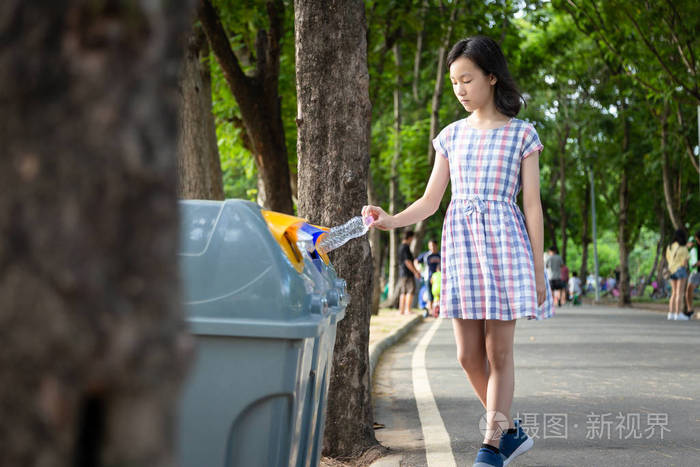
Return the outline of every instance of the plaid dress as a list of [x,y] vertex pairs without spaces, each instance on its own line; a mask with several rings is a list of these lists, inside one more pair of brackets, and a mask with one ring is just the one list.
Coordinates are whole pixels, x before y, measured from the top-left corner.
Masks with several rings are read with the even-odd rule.
[[513,320],[519,318],[544,319],[553,316],[553,301],[548,279],[545,272],[546,300],[540,308],[537,303],[533,255],[523,215],[516,203],[516,197],[521,189],[520,169],[522,160],[534,152],[543,148],[536,131],[530,123],[513,118],[504,126],[496,129],[482,130],[469,127],[464,119],[453,123],[443,129],[433,142],[438,157],[445,157],[449,160],[452,196],[444,221],[442,236],[442,282],[440,300],[440,317],[448,318]]

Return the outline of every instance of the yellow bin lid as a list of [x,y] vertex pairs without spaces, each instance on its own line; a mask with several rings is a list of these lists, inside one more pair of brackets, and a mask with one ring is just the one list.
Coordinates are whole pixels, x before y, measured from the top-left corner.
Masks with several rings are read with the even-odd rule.
[[297,239],[296,232],[299,227],[307,220],[291,215],[265,210],[260,210],[265,219],[272,234],[275,239],[296,270],[300,273],[303,271],[303,257],[296,244]]

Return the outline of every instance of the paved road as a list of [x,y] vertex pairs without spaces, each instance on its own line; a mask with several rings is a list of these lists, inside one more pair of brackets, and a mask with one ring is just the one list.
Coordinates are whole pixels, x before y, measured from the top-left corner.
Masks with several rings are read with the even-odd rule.
[[[700,321],[667,321],[665,314],[652,311],[587,306],[559,308],[554,318],[540,322],[520,320],[516,326],[515,345],[516,386],[512,414],[523,416],[525,428],[535,440],[535,447],[510,465],[517,466],[700,466]],[[456,466],[471,466],[482,439],[479,424],[483,409],[458,363],[450,321],[428,319],[383,355],[375,374],[374,389],[375,419],[387,428],[375,431],[381,443],[398,452],[402,466],[446,467],[443,461],[427,462],[426,451],[453,459]],[[419,388],[421,372],[426,372],[434,402]],[[425,354],[424,369],[416,368],[416,352]],[[447,435],[440,444],[441,420]],[[431,419],[430,406],[436,408]]]

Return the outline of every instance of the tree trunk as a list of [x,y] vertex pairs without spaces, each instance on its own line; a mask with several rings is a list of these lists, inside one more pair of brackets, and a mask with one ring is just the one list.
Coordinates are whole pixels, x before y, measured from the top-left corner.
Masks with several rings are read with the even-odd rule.
[[208,61],[209,49],[204,33],[199,25],[194,25],[187,41],[180,81],[181,104],[180,111],[180,130],[178,142],[178,197],[186,199],[205,199],[220,200],[224,199],[223,182],[212,108],[210,65]]
[[421,22],[420,31],[418,31],[416,43],[416,50],[414,59],[413,80],[412,85],[413,99],[418,104],[420,99],[419,90],[420,72],[421,60],[423,49],[423,45],[425,34],[425,28],[427,12],[429,5],[428,0],[424,0],[421,7],[420,14]]
[[548,235],[550,240],[550,244],[545,243],[544,248],[545,252],[552,244],[556,244],[556,225],[550,214],[550,207],[548,202],[543,198],[542,202],[544,226],[545,231]]
[[629,175],[631,168],[624,162],[622,175],[619,190],[619,209],[618,232],[619,257],[620,265],[620,280],[618,286],[620,294],[618,298],[618,303],[620,307],[625,306],[631,303],[630,294],[629,266],[628,262],[630,249],[629,240],[631,226],[628,224],[629,220]]
[[266,3],[270,25],[269,30],[258,32],[255,72],[253,76],[246,75],[242,70],[238,60],[233,52],[227,35],[214,8],[208,0],[200,0],[199,18],[225,78],[238,104],[250,143],[260,179],[259,199],[265,208],[284,213],[293,213],[292,194],[284,131],[281,115],[281,99],[278,91],[280,52],[284,6],[281,0],[270,1]]
[[[439,111],[441,99],[444,87],[446,59],[447,50],[450,44],[457,11],[457,5],[453,5],[445,34],[441,46],[438,51],[437,69],[436,78],[432,99],[431,108],[430,133],[429,138],[427,155],[429,168],[434,165],[435,155],[435,150],[432,141],[437,136],[439,127]],[[417,251],[423,240],[427,226],[427,222],[425,219],[418,222],[415,229],[415,236],[411,246],[413,251]]]
[[[653,265],[644,283],[645,286],[651,283],[654,274],[657,269],[659,263],[659,259],[663,250],[663,245],[662,240],[664,239],[664,235],[662,233],[657,244],[656,252],[654,260]],[[642,295],[640,290],[640,296]]]
[[677,210],[674,205],[673,189],[671,181],[672,177],[667,146],[668,130],[668,124],[669,106],[667,100],[664,104],[664,109],[661,115],[661,144],[662,166],[663,188],[665,202],[669,217],[674,228],[678,229],[683,227],[683,223]]
[[654,263],[654,267],[650,273],[647,282],[650,285],[655,274],[656,280],[661,288],[665,282],[662,273],[663,269],[666,264],[665,253],[664,255],[665,250],[668,227],[666,223],[666,215],[665,210],[661,209],[657,211],[657,216],[660,228],[660,238],[657,247],[657,256],[659,257],[659,261]]
[[[678,135],[680,139],[681,139],[687,154],[696,172],[700,172],[700,161],[696,160],[693,150],[693,145],[685,132],[679,130]],[[681,106],[680,102],[677,102],[676,111],[677,118],[680,129],[685,128],[684,120],[682,114]]]
[[125,3],[115,2],[30,2],[11,0],[3,3],[0,25],[0,139],[5,149],[0,161],[0,325],[3,349],[0,358],[0,466],[165,466],[174,464],[174,420],[179,390],[192,341],[185,331],[181,308],[177,267],[178,231],[176,161],[178,77],[191,10],[186,2]]
[[563,136],[559,142],[559,183],[560,187],[559,194],[559,209],[561,244],[561,248],[560,249],[562,259],[565,265],[567,261],[567,223],[566,200],[566,145],[568,138],[570,129],[568,124],[566,124],[564,130]]
[[[589,246],[591,241],[589,229],[590,215],[590,194],[591,186],[587,176],[586,181],[585,193],[583,199],[582,220],[581,244],[582,248],[581,263],[579,276],[581,281],[585,285],[588,273],[587,266]],[[581,288],[585,292],[585,286]]]
[[618,287],[619,292],[618,303],[619,307],[628,306],[631,302],[629,268],[628,260],[631,247],[630,243],[631,232],[634,227],[630,225],[629,210],[630,199],[629,196],[629,180],[632,169],[629,155],[627,153],[629,149],[629,124],[626,113],[626,105],[622,105],[623,132],[622,153],[622,174],[619,189],[618,243],[619,247],[620,277]]
[[[369,167],[370,123],[369,76],[367,65],[366,26],[363,1],[359,0],[330,0],[320,9],[317,1],[295,0],[296,82],[298,101],[299,213],[310,221],[324,225],[337,225],[358,214],[367,202],[367,182]],[[378,443],[374,438],[368,351],[370,307],[370,292],[372,288],[371,255],[368,241],[362,236],[330,254],[339,275],[347,280],[349,293],[352,298],[345,317],[339,324],[335,346],[328,398],[327,421],[324,436],[324,454],[335,457],[354,455]],[[342,82],[342,86],[323,87],[317,84]]]
[[[397,70],[396,75],[396,83],[394,91],[394,129],[395,145],[391,165],[389,193],[389,213],[393,215],[397,213],[398,183],[398,178],[397,167],[401,149],[401,88],[402,84],[401,73],[401,57],[398,43],[395,43],[393,47],[395,62]],[[389,231],[390,240],[389,245],[389,288],[391,297],[395,296],[399,267],[398,256],[399,233],[395,228]]]

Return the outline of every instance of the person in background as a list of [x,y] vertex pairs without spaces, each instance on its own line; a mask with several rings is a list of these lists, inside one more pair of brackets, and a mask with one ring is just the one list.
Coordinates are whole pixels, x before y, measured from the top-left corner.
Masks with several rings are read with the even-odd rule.
[[561,300],[565,305],[569,299],[568,294],[568,287],[567,287],[569,280],[569,269],[567,265],[563,263],[561,267],[561,279],[563,287],[561,294]]
[[580,303],[580,296],[582,292],[581,281],[578,277],[578,272],[574,271],[568,281],[568,291],[573,304],[576,305]]
[[429,250],[418,257],[416,261],[424,265],[423,277],[426,283],[428,292],[428,309],[432,312],[435,303],[435,299],[432,293],[431,282],[431,277],[436,271],[440,264],[441,260],[439,245],[436,239],[431,239],[428,244]]
[[553,245],[548,250],[549,255],[545,263],[545,267],[548,274],[554,302],[559,306],[561,306],[561,296],[564,286],[561,279],[561,268],[564,262],[558,252],[557,246]]
[[441,272],[440,265],[438,262],[436,270],[431,277],[430,283],[431,285],[431,290],[433,298],[433,306],[430,310],[435,318],[439,318],[439,300],[441,288],[442,275]]
[[587,276],[586,283],[586,290],[587,292],[594,291],[595,289],[595,285],[596,283],[594,275],[592,273]]
[[427,256],[431,253],[430,250],[426,250],[418,255],[413,261],[414,266],[420,272],[420,278],[418,287],[418,306],[424,311],[422,316],[427,317],[429,313],[429,301],[430,303],[429,292],[430,284],[428,280],[428,268],[424,261]]
[[415,232],[410,230],[404,231],[403,241],[399,249],[399,280],[398,284],[399,290],[399,310],[400,314],[410,314],[411,307],[416,289],[415,279],[420,278],[420,274],[413,264],[413,256],[410,249],[410,244]]
[[666,319],[673,320],[689,320],[688,316],[681,312],[686,288],[686,283],[688,276],[688,271],[687,267],[689,257],[688,250],[686,246],[687,240],[687,235],[686,231],[682,229],[677,229],[673,238],[673,242],[667,247],[665,256],[668,263],[668,267],[670,274],[670,279],[672,291],[669,303],[669,312]]
[[698,250],[700,247],[700,230],[695,232],[694,237],[689,238],[687,247],[690,248],[689,255],[689,265],[688,263],[690,274],[686,290],[686,303],[687,309],[686,314],[690,319],[694,313],[693,301],[695,289],[700,285],[700,263],[698,260]]

